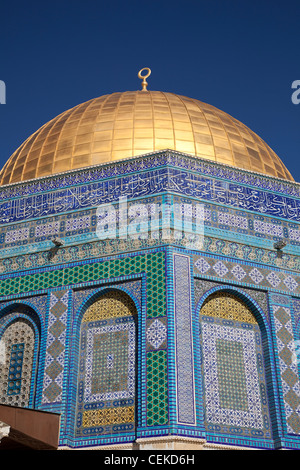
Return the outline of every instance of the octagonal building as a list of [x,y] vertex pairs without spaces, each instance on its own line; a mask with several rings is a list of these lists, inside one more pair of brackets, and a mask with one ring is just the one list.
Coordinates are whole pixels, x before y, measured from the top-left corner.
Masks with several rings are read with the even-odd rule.
[[300,203],[299,186],[281,160],[263,140],[243,124],[226,113],[201,101],[167,92],[149,91],[145,85],[143,90],[114,93],[93,99],[64,112],[41,127],[14,152],[0,172],[0,419],[3,423],[0,448],[107,449],[172,449],[176,450],[235,449],[300,449],[300,393],[298,352],[300,307]]

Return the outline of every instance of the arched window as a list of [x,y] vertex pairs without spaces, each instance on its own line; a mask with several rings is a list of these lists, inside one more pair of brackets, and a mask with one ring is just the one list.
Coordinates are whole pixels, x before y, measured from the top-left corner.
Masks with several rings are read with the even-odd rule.
[[33,383],[35,379],[35,357],[37,350],[37,341],[35,329],[31,321],[23,317],[18,318],[17,313],[7,315],[7,321],[11,316],[11,321],[8,321],[7,326],[3,328],[0,340],[1,353],[0,356],[0,404],[11,405],[21,407],[28,407],[32,406],[34,397],[33,398],[34,388]]
[[110,290],[88,307],[82,319],[80,333],[77,410],[76,431],[76,436],[102,436],[127,432],[132,433],[135,429],[136,386],[136,330],[137,312],[134,302],[126,293],[116,290]]
[[271,437],[269,411],[268,404],[261,334],[258,323],[254,315],[246,303],[238,297],[230,293],[220,291],[209,296],[204,303],[200,311],[200,333],[201,357],[205,410],[205,423],[208,430],[236,434],[240,436]]

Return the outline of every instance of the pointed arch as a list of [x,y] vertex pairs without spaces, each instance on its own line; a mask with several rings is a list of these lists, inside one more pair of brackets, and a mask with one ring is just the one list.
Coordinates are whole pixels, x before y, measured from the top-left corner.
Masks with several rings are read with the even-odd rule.
[[222,293],[222,292],[234,295],[243,302],[250,310],[255,317],[259,325],[263,335],[265,335],[267,340],[271,342],[270,330],[266,314],[255,300],[249,294],[235,286],[225,285],[220,285],[212,288],[205,292],[197,304],[196,309],[198,315],[204,303],[208,297],[215,293]]
[[104,441],[119,433],[135,436],[137,395],[136,390],[137,358],[137,336],[138,308],[131,296],[123,289],[106,287],[101,289],[87,298],[77,313],[77,339],[78,349],[76,385],[77,391],[75,417],[75,438],[97,438]]
[[12,302],[4,307],[0,312],[0,343],[1,347],[0,370],[0,403],[5,404],[22,407],[34,407],[36,398],[36,387],[38,376],[39,357],[41,330],[41,322],[38,313],[26,302]]
[[266,314],[249,294],[235,287],[222,285],[214,287],[205,293],[200,300],[197,307],[197,312],[199,319],[200,343],[203,392],[205,405],[205,428],[224,433],[225,427],[232,434],[254,439],[258,437],[268,439],[272,439],[272,414],[274,394],[266,373],[270,373],[270,355],[269,328]]
[[89,306],[90,306],[102,296],[109,292],[114,291],[122,292],[128,296],[134,304],[138,314],[140,314],[140,306],[138,300],[134,296],[124,285],[119,285],[110,287],[106,286],[101,287],[95,291],[94,289],[81,303],[76,312],[74,312],[74,330],[81,326],[80,325],[84,314]]

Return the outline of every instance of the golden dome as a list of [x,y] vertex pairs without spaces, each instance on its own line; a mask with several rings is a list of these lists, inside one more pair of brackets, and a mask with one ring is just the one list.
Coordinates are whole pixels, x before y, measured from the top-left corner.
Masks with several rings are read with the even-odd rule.
[[265,174],[270,176],[294,180],[279,158],[265,142],[243,124],[226,113],[200,101],[176,94],[157,91],[140,91],[117,92],[93,99],[64,112],[47,123],[26,140],[13,154],[0,172],[1,185],[23,181],[107,162],[113,161],[166,149],[170,149],[243,169]]

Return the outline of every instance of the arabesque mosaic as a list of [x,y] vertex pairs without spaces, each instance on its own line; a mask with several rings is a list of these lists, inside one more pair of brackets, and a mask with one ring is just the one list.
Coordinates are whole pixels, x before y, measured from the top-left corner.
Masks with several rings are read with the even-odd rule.
[[[234,446],[269,449],[300,449],[300,397],[297,343],[300,338],[300,184],[240,170],[173,151],[162,152],[2,187],[0,191],[0,403],[61,413],[60,446],[73,448],[126,445],[140,439],[153,439],[173,436],[203,440],[211,445]],[[178,213],[183,214],[184,204],[202,204],[203,244],[199,249],[178,238],[175,224],[170,228],[170,238],[162,238],[163,219],[159,222],[155,236],[99,240],[97,233],[97,208],[102,203],[116,203],[126,195],[129,209],[141,204],[150,211],[153,205],[177,204]],[[279,241],[286,242],[280,257],[273,244]],[[62,245],[54,246],[53,237],[59,237]],[[195,221],[195,213],[191,209],[191,229]]]

